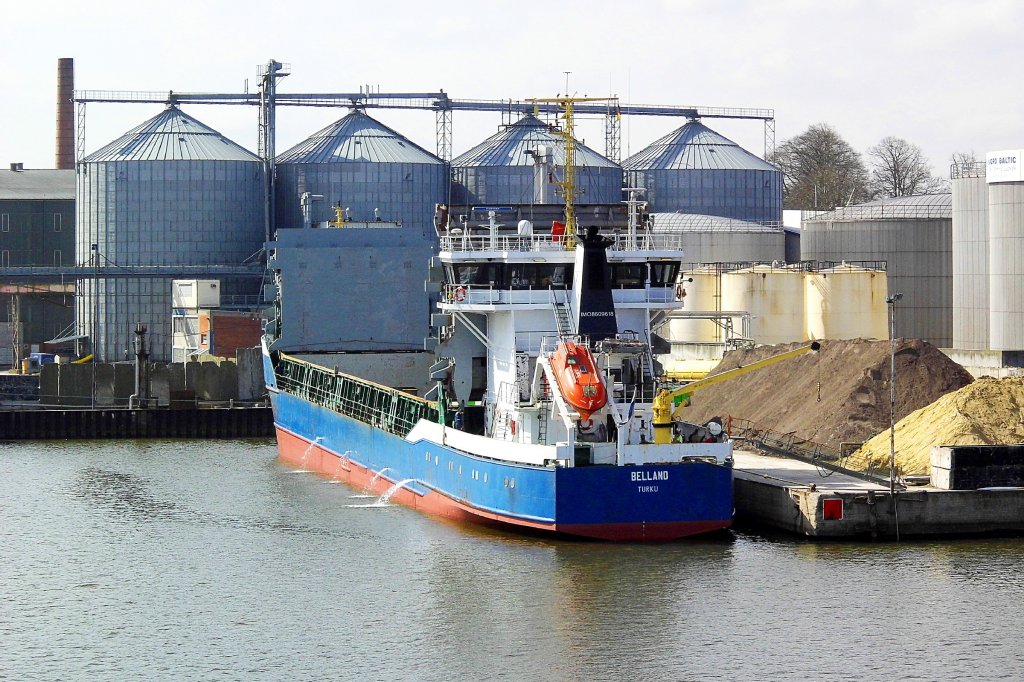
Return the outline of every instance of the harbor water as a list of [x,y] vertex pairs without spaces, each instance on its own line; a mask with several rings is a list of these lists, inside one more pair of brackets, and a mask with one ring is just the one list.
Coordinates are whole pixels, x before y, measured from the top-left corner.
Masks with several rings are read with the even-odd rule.
[[1024,538],[891,544],[813,543],[739,530],[712,538],[657,545],[620,545],[530,537],[437,521],[405,508],[378,504],[357,490],[277,464],[273,441],[63,441],[7,443],[0,450],[0,680],[166,679],[171,680],[408,680],[1019,679],[1024,675]]

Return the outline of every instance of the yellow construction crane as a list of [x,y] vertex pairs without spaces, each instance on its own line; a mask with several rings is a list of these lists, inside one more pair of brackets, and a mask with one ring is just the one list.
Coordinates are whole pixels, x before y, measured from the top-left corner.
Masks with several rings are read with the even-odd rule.
[[551,98],[531,98],[526,101],[536,104],[558,104],[562,109],[563,127],[553,133],[563,139],[565,147],[565,158],[563,180],[554,182],[560,187],[564,198],[566,223],[565,242],[567,250],[575,248],[576,221],[575,216],[575,200],[580,194],[575,181],[575,163],[576,143],[574,135],[574,104],[581,102],[618,102],[618,98],[604,98],[574,97],[566,96]]
[[652,406],[653,414],[654,442],[660,444],[671,443],[673,422],[688,403],[690,396],[697,391],[730,379],[809,352],[817,352],[820,348],[820,343],[815,341],[810,344],[785,352],[709,377],[696,381],[675,389],[663,389],[655,396]]

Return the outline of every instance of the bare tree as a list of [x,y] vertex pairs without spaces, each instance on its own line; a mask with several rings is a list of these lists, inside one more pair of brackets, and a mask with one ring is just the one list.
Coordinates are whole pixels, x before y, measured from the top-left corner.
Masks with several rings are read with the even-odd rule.
[[974,150],[953,153],[951,157],[950,176],[951,179],[966,177],[984,177],[986,164],[983,160],[979,160]]
[[811,126],[804,132],[782,143],[777,150],[777,161],[784,174],[784,205],[787,209],[824,210],[859,202],[868,198],[867,172],[861,157],[832,127],[825,123],[819,123]]
[[898,197],[947,191],[947,185],[945,180],[932,175],[931,168],[920,147],[901,138],[887,136],[867,151],[871,161],[871,172],[870,187],[873,197]]

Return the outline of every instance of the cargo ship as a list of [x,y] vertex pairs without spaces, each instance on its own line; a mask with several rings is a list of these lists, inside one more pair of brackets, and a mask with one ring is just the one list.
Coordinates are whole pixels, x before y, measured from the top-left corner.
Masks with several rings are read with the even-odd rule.
[[[288,323],[287,317],[272,322],[263,341],[264,373],[272,404],[281,459],[427,513],[509,529],[617,541],[665,541],[727,528],[732,522],[732,444],[719,423],[688,424],[674,420],[672,405],[679,393],[663,383],[653,349],[652,323],[682,305],[677,282],[683,255],[677,244],[657,243],[645,221],[644,204],[631,192],[623,224],[583,226],[574,211],[569,170],[563,218],[541,228],[505,207],[479,207],[456,218],[439,205],[433,217],[440,251],[429,265],[438,298],[432,320],[440,341],[421,395],[386,386],[274,350],[275,330]],[[280,297],[302,295],[279,288]],[[472,387],[471,400],[456,396]]]

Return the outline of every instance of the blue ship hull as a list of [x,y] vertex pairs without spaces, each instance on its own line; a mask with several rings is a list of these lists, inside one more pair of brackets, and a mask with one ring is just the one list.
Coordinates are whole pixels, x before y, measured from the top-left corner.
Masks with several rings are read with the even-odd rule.
[[612,540],[631,541],[668,540],[729,527],[732,517],[732,471],[730,467],[702,461],[636,466],[591,466],[569,467],[520,464],[475,455],[428,440],[412,441],[278,389],[269,355],[265,357],[265,372],[273,406],[281,460],[380,493],[391,489],[391,500],[427,512],[461,520]]

